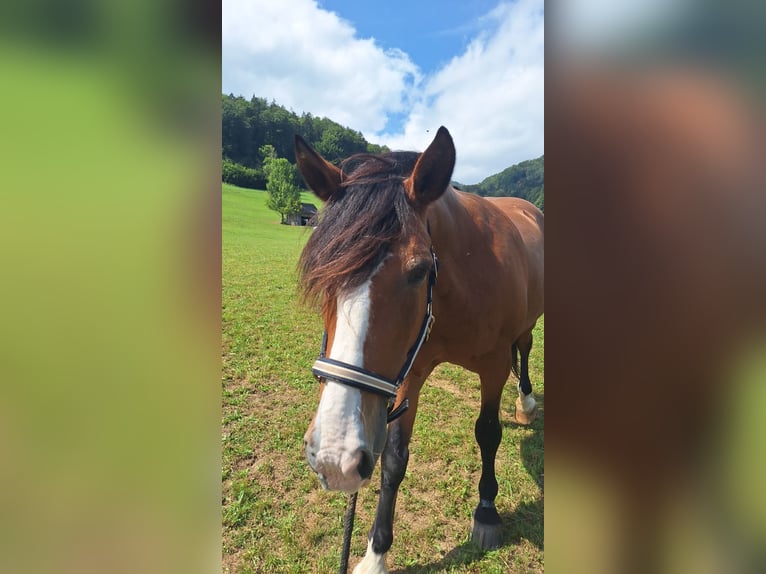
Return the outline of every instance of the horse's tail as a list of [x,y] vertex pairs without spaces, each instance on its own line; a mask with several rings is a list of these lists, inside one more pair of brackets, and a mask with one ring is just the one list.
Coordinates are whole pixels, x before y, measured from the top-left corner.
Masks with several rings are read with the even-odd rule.
[[515,341],[512,346],[512,356],[511,369],[514,375],[517,379],[520,378],[519,362],[518,351],[518,346]]

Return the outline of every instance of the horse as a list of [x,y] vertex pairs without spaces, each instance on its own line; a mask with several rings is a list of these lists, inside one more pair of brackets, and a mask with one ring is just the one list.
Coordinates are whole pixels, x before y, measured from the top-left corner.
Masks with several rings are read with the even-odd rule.
[[297,264],[304,298],[320,305],[325,329],[321,354],[312,368],[320,383],[318,408],[304,436],[305,457],[324,489],[355,493],[369,482],[377,460],[381,459],[381,487],[374,523],[369,533],[366,555],[353,571],[357,574],[386,572],[386,555],[392,545],[394,510],[398,489],[404,477],[421,388],[432,370],[443,361],[457,364],[480,375],[481,407],[474,428],[482,459],[478,504],[473,514],[472,539],[483,549],[497,548],[501,542],[501,520],[494,503],[498,490],[494,459],[503,434],[498,414],[503,390],[511,371],[517,376],[516,421],[531,424],[537,411],[528,370],[528,359],[533,342],[532,331],[543,310],[543,213],[530,203],[518,198],[484,198],[460,191],[450,184],[457,154],[451,135],[442,125],[426,151],[352,155],[337,167],[327,161],[299,136],[295,135],[295,155],[299,171],[310,189],[326,204]]

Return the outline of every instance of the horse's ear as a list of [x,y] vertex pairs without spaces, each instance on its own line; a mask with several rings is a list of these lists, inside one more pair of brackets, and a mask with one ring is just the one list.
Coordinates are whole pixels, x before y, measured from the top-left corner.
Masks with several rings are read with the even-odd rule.
[[418,159],[411,175],[405,182],[405,187],[410,203],[417,208],[422,208],[439,198],[444,192],[450,183],[456,159],[455,147],[451,136],[445,127],[441,125],[433,141]]
[[295,155],[298,168],[307,185],[320,200],[327,201],[340,189],[341,177],[341,171],[336,167],[328,162],[320,155],[300,136],[296,134],[294,142]]

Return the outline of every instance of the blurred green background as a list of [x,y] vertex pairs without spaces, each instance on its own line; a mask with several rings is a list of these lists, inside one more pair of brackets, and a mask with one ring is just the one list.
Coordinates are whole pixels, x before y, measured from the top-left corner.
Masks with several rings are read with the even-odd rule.
[[0,572],[207,572],[220,568],[220,303],[220,110],[220,25],[217,7],[173,2],[98,2],[87,1],[4,3],[0,11],[0,159],[0,535]]

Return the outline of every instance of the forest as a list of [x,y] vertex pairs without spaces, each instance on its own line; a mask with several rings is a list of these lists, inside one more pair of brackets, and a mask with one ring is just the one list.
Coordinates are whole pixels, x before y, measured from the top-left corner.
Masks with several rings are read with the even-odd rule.
[[291,164],[295,163],[293,144],[294,134],[299,134],[330,162],[336,162],[353,154],[362,152],[377,153],[388,150],[384,147],[367,142],[360,132],[345,127],[327,118],[321,118],[305,113],[299,116],[274,102],[269,102],[263,98],[254,97],[248,100],[243,97],[222,94],[222,141],[223,181],[240,186],[261,189],[266,189],[266,178],[263,168],[265,159],[262,148],[267,145],[273,146],[276,157],[287,159]]
[[[353,154],[362,152],[377,153],[389,151],[386,147],[367,142],[361,133],[323,117],[316,117],[309,113],[297,114],[272,101],[253,96],[250,100],[240,96],[222,94],[222,178],[224,182],[247,188],[266,189],[268,179],[264,168],[271,157],[283,158],[294,165],[295,161],[293,146],[294,134],[299,134],[329,161],[334,163]],[[466,185],[454,182],[460,189],[483,196],[513,196],[527,199],[542,209],[544,205],[543,160],[542,156],[536,159],[527,160],[488,177],[478,184]],[[303,186],[303,181],[296,181],[297,185]]]
[[512,166],[498,173],[488,177],[478,184],[471,185],[455,184],[460,189],[483,196],[495,197],[502,196],[520,197],[529,201],[544,211],[544,155],[539,158],[528,160]]

